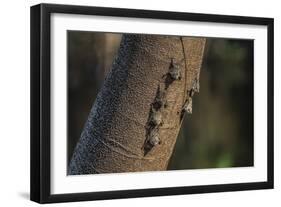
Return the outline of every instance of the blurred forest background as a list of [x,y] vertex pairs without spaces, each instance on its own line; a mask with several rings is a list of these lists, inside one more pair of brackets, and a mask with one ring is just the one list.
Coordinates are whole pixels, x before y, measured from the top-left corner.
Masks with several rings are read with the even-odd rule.
[[[212,168],[253,166],[254,159],[253,140],[253,40],[211,38],[207,38],[207,42],[204,55],[200,78],[200,93],[195,95],[193,99],[193,114],[185,116],[183,124],[177,140],[176,146],[167,170]],[[74,31],[68,31],[68,114],[68,161],[70,160],[74,148],[79,138],[88,115],[98,92],[118,50],[122,35],[118,34]]]

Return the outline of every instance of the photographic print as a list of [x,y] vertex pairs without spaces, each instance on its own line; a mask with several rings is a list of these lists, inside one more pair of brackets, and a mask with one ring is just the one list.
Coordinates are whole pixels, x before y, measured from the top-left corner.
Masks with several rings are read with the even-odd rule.
[[253,40],[241,39],[206,38],[139,34],[120,34],[73,31],[68,31],[68,167],[68,175],[83,174],[173,170],[238,167],[253,166],[253,151]]
[[273,56],[273,19],[269,18],[172,12],[49,4],[41,4],[31,7],[31,148],[30,190],[31,200],[40,203],[46,203],[111,199],[217,192],[273,188]]

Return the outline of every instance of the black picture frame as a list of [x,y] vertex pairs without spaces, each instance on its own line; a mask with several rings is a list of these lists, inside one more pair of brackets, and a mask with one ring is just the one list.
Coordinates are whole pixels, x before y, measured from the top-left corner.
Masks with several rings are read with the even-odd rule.
[[[273,188],[274,178],[273,137],[274,105],[273,107],[274,87],[273,69],[274,21],[272,18],[267,18],[203,14],[172,12],[162,11],[142,10],[80,6],[65,5],[45,4],[40,4],[31,7],[31,150],[30,154],[31,158],[31,168],[30,181],[31,200],[41,203],[80,201],[140,197],[203,193],[245,190],[264,189],[269,189]],[[146,189],[114,191],[77,193],[71,194],[50,194],[50,149],[51,145],[50,140],[51,119],[50,108],[51,97],[50,82],[51,78],[50,69],[50,34],[51,30],[50,23],[50,15],[53,13],[61,13],[91,15],[142,18],[201,22],[220,23],[227,23],[257,25],[263,25],[267,26],[267,37],[268,44],[267,53],[268,63],[267,67],[268,79],[267,91],[268,93],[267,102],[268,106],[267,110],[268,116],[267,125],[268,129],[267,136],[267,181],[263,182],[255,182],[232,184],[206,185],[200,186],[177,187]]]

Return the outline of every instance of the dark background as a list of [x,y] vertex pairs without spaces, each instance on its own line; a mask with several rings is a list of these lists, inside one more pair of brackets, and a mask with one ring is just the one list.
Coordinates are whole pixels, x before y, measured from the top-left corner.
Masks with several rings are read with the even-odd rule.
[[[207,41],[200,78],[200,93],[195,95],[193,99],[193,112],[191,116],[186,116],[179,134],[174,152],[167,170],[212,168],[225,167],[236,167],[253,166],[253,152],[253,40],[211,38],[207,38]],[[122,35],[118,34],[89,32],[68,31],[68,147],[68,162],[71,157],[74,148],[86,121],[89,112],[95,100],[97,94],[110,67],[118,49],[120,41]]]

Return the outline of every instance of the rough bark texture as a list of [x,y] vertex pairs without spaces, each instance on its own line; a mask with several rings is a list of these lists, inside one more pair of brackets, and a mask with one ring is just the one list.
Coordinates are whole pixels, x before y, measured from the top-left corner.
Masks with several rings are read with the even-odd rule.
[[[190,112],[191,102],[193,94],[199,90],[198,81],[205,42],[204,38],[177,37],[149,35],[124,35],[122,39],[118,54],[100,92],[97,97],[75,150],[69,166],[68,174],[116,173],[123,172],[166,170],[170,157],[172,153],[185,111]],[[175,75],[176,69],[179,69],[180,77]],[[163,99],[164,105],[158,102]],[[161,115],[156,117],[156,113]]]

